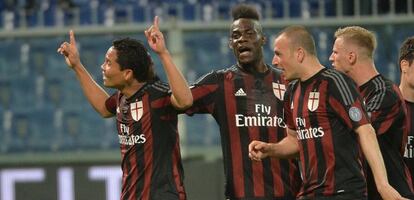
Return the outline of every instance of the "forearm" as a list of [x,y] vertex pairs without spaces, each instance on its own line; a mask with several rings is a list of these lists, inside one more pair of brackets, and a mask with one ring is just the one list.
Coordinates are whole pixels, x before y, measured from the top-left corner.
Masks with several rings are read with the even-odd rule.
[[177,68],[174,63],[170,54],[167,50],[164,52],[159,54],[162,64],[168,79],[169,84],[171,88],[172,94],[172,100],[173,104],[176,108],[183,109],[187,108],[191,106],[193,102],[193,98],[187,82],[182,74]]
[[360,146],[369,165],[373,174],[377,188],[381,188],[383,186],[388,184],[387,174],[383,159],[378,143],[376,136],[375,131],[371,125],[363,125],[357,129],[357,132],[365,129],[364,133],[359,133]]
[[[299,145],[297,139],[293,134],[292,132],[286,136],[284,139],[279,142],[275,144],[270,144],[272,149],[269,154],[269,156],[273,157],[282,158],[294,158],[298,156],[299,150]],[[289,130],[292,131],[294,130]]]
[[103,117],[109,117],[113,115],[113,114],[109,112],[106,108],[105,103],[106,100],[109,96],[103,88],[98,85],[89,73],[82,64],[72,68],[75,72],[76,76],[79,81],[84,94],[90,103],[97,112]]

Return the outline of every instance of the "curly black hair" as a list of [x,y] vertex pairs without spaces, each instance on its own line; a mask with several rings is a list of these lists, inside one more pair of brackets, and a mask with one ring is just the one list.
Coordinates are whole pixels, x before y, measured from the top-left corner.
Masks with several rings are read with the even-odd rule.
[[402,60],[406,60],[410,63],[408,64],[411,65],[414,59],[414,37],[408,37],[403,43],[400,48],[399,55],[399,64]]
[[233,8],[231,14],[232,12],[233,21],[237,20],[241,18],[245,18],[249,19],[258,20],[260,19],[259,14],[254,6],[246,4],[240,4],[238,5],[237,5]]
[[155,75],[153,67],[154,64],[152,59],[145,46],[139,41],[128,37],[123,39],[114,40],[112,44],[117,53],[117,61],[120,66],[121,70],[128,69],[132,70],[135,78],[140,82],[148,82],[154,80],[156,76]]

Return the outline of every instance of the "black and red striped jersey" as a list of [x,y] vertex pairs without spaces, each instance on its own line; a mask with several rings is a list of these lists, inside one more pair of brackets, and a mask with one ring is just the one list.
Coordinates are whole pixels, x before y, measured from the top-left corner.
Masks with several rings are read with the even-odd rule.
[[290,83],[286,94],[285,103],[285,116],[288,127],[296,132],[300,150],[300,166],[303,183],[298,198],[303,199],[362,199],[366,198],[366,183],[363,170],[361,152],[358,140],[358,136],[354,130],[360,126],[369,123],[356,87],[353,81],[343,74],[333,69],[322,69],[312,77],[305,81],[294,81]]
[[197,113],[210,113],[219,124],[226,179],[226,185],[225,194],[228,199],[259,200],[294,199],[301,183],[298,167],[294,160],[265,159],[261,162],[252,162],[248,156],[248,146],[251,141],[256,140],[275,143],[281,140],[286,136],[285,125],[283,118],[283,99],[286,88],[280,71],[268,66],[267,72],[254,74],[245,72],[236,65],[226,69],[214,71],[202,77],[193,85],[192,92],[194,100],[193,106],[185,112],[190,115]]
[[116,121],[121,152],[122,163],[121,165],[123,174],[121,200],[185,200],[186,196],[183,183],[183,171],[180,153],[179,141],[179,137],[177,129],[177,112],[172,105],[170,99],[169,86],[159,81],[154,82],[146,84],[132,96],[128,98],[119,92],[111,96],[106,102],[106,106],[108,110],[116,115]]
[[407,144],[405,149],[404,158],[406,164],[411,173],[412,188],[413,187],[414,189],[414,104],[413,102],[405,101],[407,106],[408,126],[407,126],[409,131],[408,133],[407,140]]
[[[386,169],[389,183],[403,196],[408,197],[412,197],[411,178],[410,173],[404,162],[403,157],[407,141],[408,131],[408,119],[406,113],[406,106],[403,98],[398,86],[381,75],[377,75],[362,85],[359,88],[364,104],[372,125],[376,131],[378,141]],[[382,199],[376,188],[376,185],[372,173],[368,167],[367,174],[368,195],[370,199]]]

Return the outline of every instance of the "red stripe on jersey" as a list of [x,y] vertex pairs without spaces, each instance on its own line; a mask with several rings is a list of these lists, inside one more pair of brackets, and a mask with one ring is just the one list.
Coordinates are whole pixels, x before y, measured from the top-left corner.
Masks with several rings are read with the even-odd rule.
[[151,115],[150,111],[145,109],[151,108],[150,107],[149,102],[148,95],[145,95],[142,100],[144,105],[143,107],[144,111],[144,113],[149,113],[141,118],[142,122],[142,129],[144,130],[148,130],[148,135],[146,135],[146,141],[144,144],[144,159],[145,165],[144,170],[145,168],[144,181],[143,198],[141,199],[146,200],[150,200],[151,179],[153,171],[153,165],[152,167],[153,161],[153,136],[151,126]]
[[[337,99],[333,98],[329,98],[328,101],[331,106],[339,116],[348,116],[348,114],[344,107]],[[350,117],[345,117],[341,119],[343,119],[345,123],[348,128],[352,128],[352,123],[349,118]]]
[[170,102],[166,103],[166,101],[170,101],[171,96],[170,98],[170,96],[165,96],[167,97],[156,99],[158,100],[154,100],[151,102],[151,106],[156,109],[157,108],[161,108],[166,106],[164,105],[167,105],[172,104]]
[[[244,197],[244,183],[243,162],[241,153],[241,149],[240,134],[238,128],[230,125],[228,128],[229,130],[229,135],[231,152],[233,173],[233,181],[235,196],[238,197]],[[237,113],[237,110],[234,95],[235,92],[233,82],[228,81],[224,81],[224,92],[226,105],[227,109],[227,120],[231,122],[231,121],[235,122],[235,118],[234,113]]]
[[[258,197],[259,196],[265,196],[264,185],[263,168],[263,164],[260,162],[251,162],[252,164],[253,188],[254,196]],[[246,128],[248,128],[249,138],[250,136],[250,141],[255,140],[261,140],[260,137],[260,130],[258,126],[250,126]],[[244,76],[243,82],[244,81],[245,88],[254,88],[255,80],[253,76]],[[254,105],[255,103],[255,99],[253,98],[248,98],[247,105],[245,106],[249,107],[249,105]],[[247,92],[247,96],[250,96],[254,97],[255,95],[251,93],[254,89],[247,89],[246,92]]]
[[[285,103],[285,110],[289,110],[289,112],[286,112],[288,127],[289,127],[294,131],[296,131],[296,126],[294,120],[297,116],[297,113],[293,113],[293,108],[291,108],[291,106],[290,102],[294,102],[291,104],[294,105],[299,105],[301,86],[299,83],[296,89],[293,94],[290,95],[290,98],[294,98],[289,102]],[[303,182],[303,183],[308,182],[307,175],[305,168],[305,166],[303,162],[305,159],[303,151],[304,147],[302,142],[298,141],[300,151],[299,156],[300,160],[302,161],[301,166],[302,166],[301,171]],[[300,191],[298,195],[299,196],[303,196],[305,187],[301,187]]]
[[[274,193],[275,195],[273,196],[284,196],[284,184],[280,175],[281,173],[281,168],[279,159],[271,158],[271,168],[273,177]],[[274,128],[268,127],[269,135],[269,142],[278,142],[275,131],[278,129],[276,128]],[[291,181],[290,183],[295,183]]]
[[[326,172],[325,176],[327,179],[327,187],[325,187],[323,194],[328,196],[334,193],[335,177],[333,172],[336,170],[334,169],[336,160],[335,160],[333,143],[334,145],[332,134],[325,134],[322,140],[324,158],[326,167]],[[327,95],[322,95],[327,93],[328,89],[328,82],[325,81],[320,84],[319,89],[320,94],[322,94],[319,98],[319,108],[318,112],[324,113],[328,113],[327,109],[326,111],[327,106],[326,101],[327,103],[327,98],[326,100]],[[329,125],[329,129],[323,131],[332,133],[332,127],[330,127],[330,123],[326,120],[326,118],[320,115],[317,115],[317,120],[319,125],[322,126],[322,124],[327,124],[328,127]]]
[[[307,139],[306,141],[308,152],[307,150],[308,156],[308,164],[310,169],[309,173],[310,173],[308,178],[311,180],[318,180],[318,158],[316,149],[316,145],[314,139]],[[304,103],[302,106],[302,116],[310,115],[307,102],[309,101],[310,97],[310,93],[313,88],[314,87],[308,86],[306,89],[304,99]],[[308,129],[311,128],[311,124],[310,121],[306,123],[306,127],[304,128]],[[318,187],[320,185],[315,184],[314,186],[309,188],[310,190],[314,190],[315,188],[313,187]],[[298,115],[298,113],[295,113],[295,119]],[[305,141],[300,141],[301,144]],[[300,92],[302,90],[296,90]],[[311,184],[313,183],[307,182]],[[295,104],[298,105],[300,104]]]
[[[410,106],[411,103],[406,101],[405,100],[406,104],[407,117],[406,117],[408,121],[407,126],[407,130],[408,128],[407,134],[410,134],[411,132],[412,127],[413,123],[412,122],[413,114],[412,106]],[[407,183],[408,181],[411,190],[414,191],[414,181],[412,177],[414,177],[414,168],[411,169],[411,172],[410,170],[410,166],[411,166],[409,162],[406,162],[406,172],[405,172],[407,179]],[[406,137],[406,144],[408,140],[408,135],[404,137]],[[405,159],[407,159],[406,157]]]
[[185,190],[181,179],[181,175],[177,167],[178,165],[178,163],[181,159],[180,155],[179,136],[177,132],[176,136],[177,140],[176,139],[176,144],[174,148],[172,156],[173,160],[172,159],[173,165],[173,175],[178,194],[179,194],[179,200],[184,200],[186,199]]
[[377,120],[378,117],[384,117],[384,115],[386,116],[384,121],[383,119],[379,127],[377,128],[376,133],[378,135],[380,135],[386,133],[393,124],[394,122],[395,117],[400,111],[400,105],[396,104],[391,108],[393,109],[387,111],[391,111],[391,112],[384,114],[380,111],[372,112],[371,119],[373,122]]
[[[264,189],[263,170],[263,166],[262,162],[252,162],[253,179],[254,195],[257,196],[264,196]],[[252,140],[260,140],[258,127],[248,127],[251,139]]]

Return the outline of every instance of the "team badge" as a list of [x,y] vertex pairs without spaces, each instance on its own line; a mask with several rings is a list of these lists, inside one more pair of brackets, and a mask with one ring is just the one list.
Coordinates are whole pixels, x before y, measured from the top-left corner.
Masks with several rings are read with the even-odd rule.
[[130,104],[130,110],[132,118],[136,121],[139,121],[141,118],[143,114],[143,105],[142,101],[138,101],[140,102],[135,102]]
[[308,102],[308,109],[313,112],[314,111],[318,108],[319,103],[319,99],[320,93],[318,92],[310,92]]
[[286,88],[284,84],[274,83],[273,81],[272,86],[273,84],[273,90],[274,94],[279,100],[283,101],[285,92],[286,92]]
[[356,107],[351,107],[349,110],[348,115],[349,113],[349,116],[353,121],[358,122],[362,119],[362,114],[360,110],[361,109],[359,109]]

